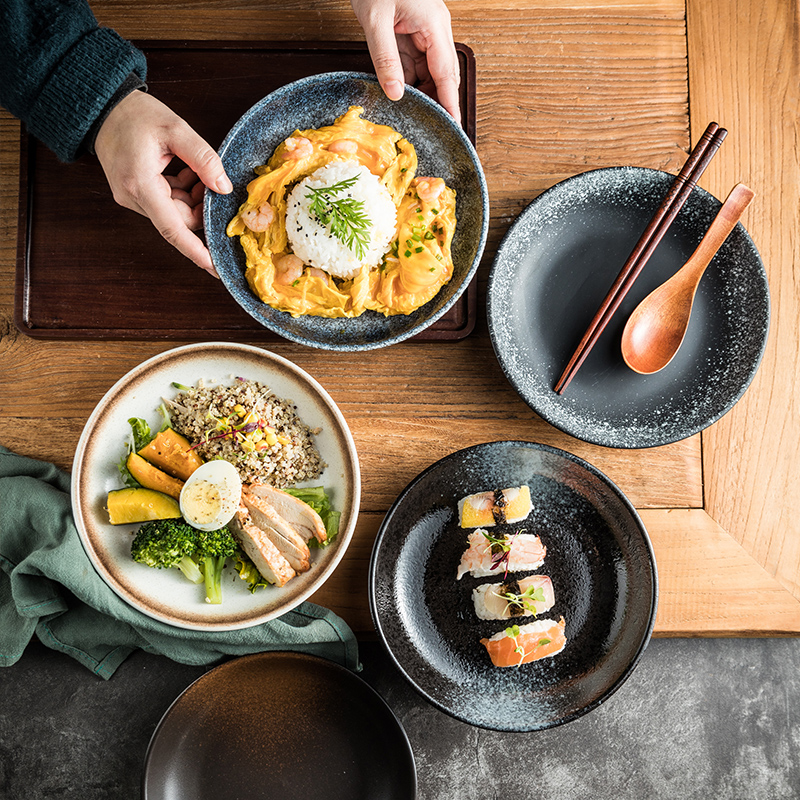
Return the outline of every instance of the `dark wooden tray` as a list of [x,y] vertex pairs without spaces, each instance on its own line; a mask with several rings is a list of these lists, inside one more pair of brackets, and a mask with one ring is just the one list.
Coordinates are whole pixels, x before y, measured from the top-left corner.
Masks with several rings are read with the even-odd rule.
[[[146,219],[115,204],[98,161],[88,156],[66,166],[39,142],[23,131],[21,149],[19,225],[14,322],[28,336],[50,339],[172,339],[193,340],[255,338],[271,341],[281,338],[261,326],[235,303],[220,282],[203,272],[167,244]],[[218,147],[231,127],[248,108],[274,89],[307,75],[336,70],[374,71],[364,43],[182,42],[148,41],[136,43],[147,53],[149,90],[176,111],[214,147]],[[476,309],[475,280],[447,315],[414,338],[418,341],[457,340],[466,337],[474,328]],[[466,133],[475,142],[475,61],[470,48],[457,44],[461,70],[461,105]]]

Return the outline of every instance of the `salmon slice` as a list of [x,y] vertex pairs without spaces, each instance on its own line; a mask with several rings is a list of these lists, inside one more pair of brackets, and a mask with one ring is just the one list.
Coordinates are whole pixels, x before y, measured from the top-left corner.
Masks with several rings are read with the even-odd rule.
[[310,552],[308,546],[303,540],[279,514],[270,505],[254,494],[245,485],[242,492],[242,501],[249,512],[253,523],[263,531],[297,573],[307,571],[310,567]]
[[495,667],[511,667],[553,656],[563,650],[566,644],[565,623],[563,616],[559,622],[544,620],[533,622],[523,626],[514,626],[498,633],[489,638],[480,640],[485,647]]
[[324,523],[319,515],[311,506],[288,493],[265,484],[254,483],[249,486],[251,494],[270,504],[281,517],[307,542],[314,536],[321,544],[328,539]]
[[486,584],[477,587],[472,594],[476,615],[481,619],[507,619],[538,615],[552,608],[555,602],[552,580],[546,575],[535,575],[518,580],[510,580],[504,583]]
[[504,523],[512,523],[524,520],[530,514],[532,507],[530,488],[526,485],[517,487],[483,492],[468,496],[459,501],[458,506],[459,510],[460,524],[462,528],[488,527]]
[[283,586],[296,575],[295,571],[263,530],[254,525],[246,508],[241,506],[234,517],[230,524],[231,531],[245,552],[255,565],[262,577],[270,583],[279,587]]
[[530,571],[539,568],[544,562],[546,550],[538,536],[520,533],[495,537],[482,528],[470,533],[468,540],[469,546],[462,556],[457,572],[457,580],[468,572],[474,577],[502,576],[509,572]]

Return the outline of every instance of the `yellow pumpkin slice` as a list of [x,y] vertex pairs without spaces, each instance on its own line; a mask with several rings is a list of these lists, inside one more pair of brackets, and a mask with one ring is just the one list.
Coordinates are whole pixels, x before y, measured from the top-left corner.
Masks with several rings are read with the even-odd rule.
[[136,453],[130,453],[126,465],[133,478],[143,487],[161,492],[179,500],[184,482],[169,475],[151,464]]
[[138,451],[138,455],[173,476],[185,481],[203,462],[199,455],[192,449],[189,441],[170,427],[157,434],[155,438],[147,445]]
[[181,514],[178,502],[170,496],[154,490],[145,488],[128,488],[108,492],[107,507],[111,524],[128,524],[160,519],[179,518]]

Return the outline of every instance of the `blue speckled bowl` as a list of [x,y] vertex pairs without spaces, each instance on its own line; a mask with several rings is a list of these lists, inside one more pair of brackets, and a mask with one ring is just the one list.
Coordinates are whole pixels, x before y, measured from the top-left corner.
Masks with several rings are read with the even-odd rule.
[[644,376],[631,371],[621,358],[620,341],[625,323],[639,302],[668,278],[689,258],[719,210],[722,203],[700,187],[695,188],[582,366],[562,396],[551,390],[611,284],[675,179],[668,172],[636,167],[616,167],[589,171],[560,182],[534,200],[519,216],[500,244],[487,286],[487,312],[491,339],[501,367],[520,396],[540,417],[559,429],[586,442],[616,448],[649,448],[678,441],[705,429],[733,408],[753,379],[766,347],[771,305],[766,273],[755,244],[739,222],[711,263],[698,289],[686,338],[674,359],[660,372]]
[[[477,269],[486,240],[489,216],[488,188],[478,157],[466,134],[440,106],[414,87],[407,87],[403,98],[395,103],[387,99],[374,76],[365,73],[337,72],[303,78],[272,93],[248,110],[227,135],[219,152],[235,190],[230,195],[219,195],[207,190],[204,203],[205,234],[212,260],[226,288],[243,309],[269,329],[290,340],[313,347],[344,351],[368,350],[397,343],[420,332],[445,314],[468,286]],[[277,146],[295,131],[330,124],[353,104],[365,107],[364,118],[394,127],[415,145],[419,160],[418,174],[442,177],[457,193],[457,230],[453,241],[454,275],[433,300],[411,314],[386,317],[371,311],[352,319],[329,319],[311,316],[292,317],[261,302],[251,291],[244,277],[245,258],[237,237],[228,238],[225,227],[246,198],[246,186],[254,177],[254,167],[266,163]]]

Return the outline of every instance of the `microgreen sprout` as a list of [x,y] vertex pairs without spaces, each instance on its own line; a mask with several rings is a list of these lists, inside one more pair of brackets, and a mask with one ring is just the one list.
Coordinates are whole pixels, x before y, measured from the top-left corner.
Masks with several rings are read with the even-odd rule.
[[535,615],[539,613],[535,603],[545,601],[544,592],[542,587],[535,587],[531,585],[523,593],[505,592],[499,595],[506,600],[508,605],[514,608],[530,611]]
[[261,431],[256,440],[260,440],[268,432],[274,432],[273,428],[260,418],[256,418],[254,413],[240,414],[235,411],[228,415],[218,417],[209,411],[206,415],[206,419],[214,422],[214,428],[217,433],[212,434],[210,430],[205,431],[200,441],[189,449],[194,449],[203,444],[218,440],[229,439],[236,445],[247,452],[251,452],[255,449],[252,434]]
[[322,225],[329,226],[332,234],[343,243],[361,259],[365,256],[369,242],[369,228],[371,221],[364,211],[364,203],[348,196],[338,198],[334,196],[353,186],[359,178],[358,174],[329,186],[318,188],[309,188],[305,196],[310,200],[310,210]]
[[504,633],[513,640],[515,645],[514,652],[520,654],[520,661],[518,665],[521,664],[524,658],[525,654],[524,648],[519,645],[517,638],[520,634],[520,629],[518,625],[513,625],[505,629]]
[[492,556],[490,570],[494,571],[504,564],[504,578],[508,573],[508,561],[514,538],[520,534],[523,530],[522,528],[509,536],[505,535],[501,538],[495,537],[485,530],[481,531],[490,547]]

